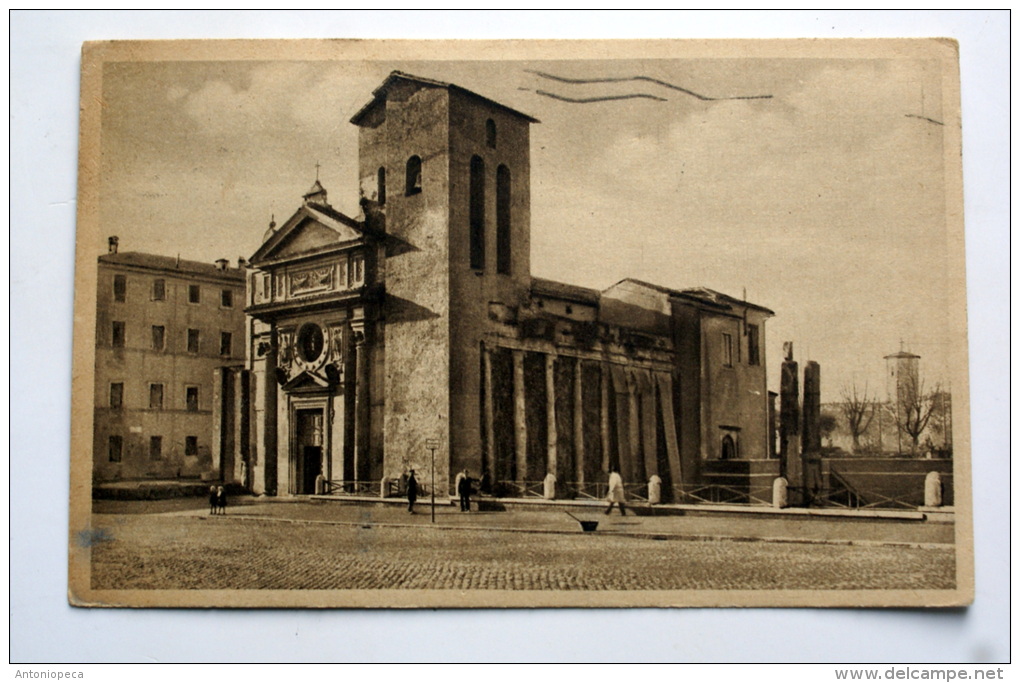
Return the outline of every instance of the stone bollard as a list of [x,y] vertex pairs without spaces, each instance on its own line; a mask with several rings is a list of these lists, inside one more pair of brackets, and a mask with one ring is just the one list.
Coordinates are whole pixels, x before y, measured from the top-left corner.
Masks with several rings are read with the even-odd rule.
[[774,480],[772,490],[772,507],[779,509],[784,508],[788,506],[788,481],[783,477],[779,477]]
[[325,482],[326,481],[323,475],[319,474],[315,479],[314,490],[316,495],[323,495],[326,489]]
[[648,501],[650,505],[656,505],[661,503],[661,489],[662,483],[661,478],[657,475],[652,475],[648,483]]
[[941,474],[936,471],[927,472],[924,485],[924,503],[925,507],[938,507],[942,506],[942,485]]
[[548,500],[553,500],[556,496],[556,476],[551,473],[546,475],[543,484],[544,484],[543,491],[543,497]]
[[389,487],[390,481],[387,477],[382,477],[380,484],[380,498],[387,498],[389,494]]

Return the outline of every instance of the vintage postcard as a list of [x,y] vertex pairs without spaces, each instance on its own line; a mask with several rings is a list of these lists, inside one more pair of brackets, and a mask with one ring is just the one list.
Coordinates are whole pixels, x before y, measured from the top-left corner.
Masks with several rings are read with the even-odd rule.
[[77,606],[320,607],[957,606],[974,598],[958,50],[951,39],[778,41],[194,41],[89,43],[83,47],[69,547],[69,600]]

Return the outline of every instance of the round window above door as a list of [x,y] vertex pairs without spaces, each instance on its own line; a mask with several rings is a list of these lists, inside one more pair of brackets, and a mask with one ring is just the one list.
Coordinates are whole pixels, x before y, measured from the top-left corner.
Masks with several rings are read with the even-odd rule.
[[312,323],[307,323],[300,328],[297,339],[297,351],[300,358],[306,364],[315,364],[323,355],[325,343],[323,331],[319,325]]

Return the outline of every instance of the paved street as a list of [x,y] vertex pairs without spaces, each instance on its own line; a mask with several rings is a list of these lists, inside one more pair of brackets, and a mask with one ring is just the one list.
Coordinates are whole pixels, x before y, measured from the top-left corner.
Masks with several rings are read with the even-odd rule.
[[463,514],[445,506],[432,526],[426,505],[414,516],[397,507],[357,506],[318,502],[232,504],[226,516],[210,517],[200,500],[139,503],[97,502],[93,522],[93,587],[97,589],[149,588],[256,589],[559,589],[602,590],[651,589],[933,589],[953,587],[955,568],[951,525],[883,521],[871,522],[720,517],[604,517],[596,509],[576,515],[601,522],[597,534],[582,534],[577,523],[559,511],[521,511]]

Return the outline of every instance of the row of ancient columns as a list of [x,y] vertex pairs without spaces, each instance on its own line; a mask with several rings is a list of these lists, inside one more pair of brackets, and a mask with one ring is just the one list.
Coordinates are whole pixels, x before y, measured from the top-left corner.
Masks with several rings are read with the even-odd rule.
[[[619,427],[616,442],[621,473],[626,481],[639,481],[637,458],[641,459],[646,478],[659,474],[657,420],[662,417],[666,454],[674,483],[680,481],[680,464],[678,444],[673,417],[672,378],[670,372],[631,368],[599,359],[591,359],[601,366],[599,427],[601,444],[600,470],[607,473],[610,468],[610,421],[614,419]],[[573,407],[572,424],[574,451],[573,472],[559,472],[559,432],[556,410],[556,361],[567,357],[544,352],[546,399],[546,494],[549,498],[549,476],[553,481],[585,483],[583,358],[574,357],[573,383],[571,389]],[[514,446],[518,484],[523,486],[528,468],[527,398],[525,392],[524,350],[512,348]],[[490,480],[495,481],[497,452],[494,436],[494,413],[492,348],[486,347],[483,354],[484,389],[483,416],[487,436],[485,468]],[[610,415],[609,393],[612,389],[617,394],[616,415]]]

